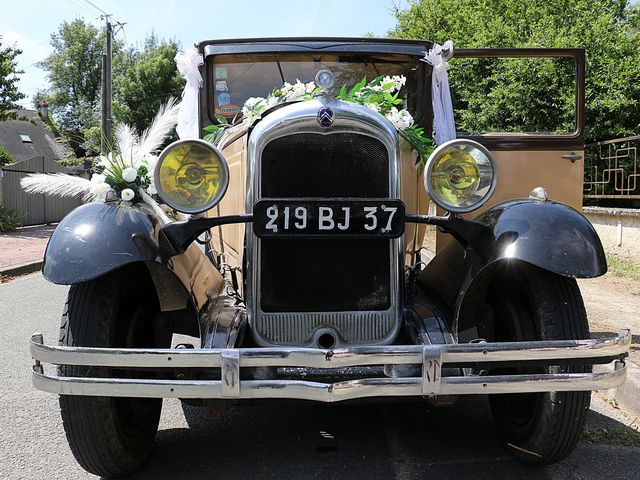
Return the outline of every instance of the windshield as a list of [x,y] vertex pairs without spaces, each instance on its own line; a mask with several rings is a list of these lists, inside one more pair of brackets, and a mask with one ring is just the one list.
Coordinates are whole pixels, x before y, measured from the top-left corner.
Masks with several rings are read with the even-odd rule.
[[417,58],[405,55],[382,54],[378,55],[346,54],[299,54],[283,54],[217,55],[209,66],[210,86],[208,84],[209,112],[231,119],[240,112],[246,100],[251,97],[265,97],[275,88],[281,87],[285,82],[293,84],[298,80],[305,82],[313,81],[317,72],[322,69],[331,70],[335,76],[333,90],[337,92],[344,83],[349,88],[365,77],[370,81],[379,76],[403,75],[408,79],[399,96],[405,101],[405,107],[415,116],[418,108],[419,84],[420,73],[422,65]]

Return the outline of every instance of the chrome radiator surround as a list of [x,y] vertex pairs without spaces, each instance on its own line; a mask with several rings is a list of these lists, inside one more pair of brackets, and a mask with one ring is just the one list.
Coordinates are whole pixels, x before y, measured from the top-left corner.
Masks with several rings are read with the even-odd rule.
[[[372,346],[392,343],[400,330],[402,315],[403,284],[402,279],[404,238],[390,240],[390,305],[388,309],[379,311],[264,312],[260,309],[260,266],[261,242],[253,233],[252,227],[249,223],[246,230],[247,248],[246,274],[248,287],[245,296],[249,322],[254,339],[261,346],[314,346],[315,333],[327,328],[335,330],[337,347],[365,343]],[[397,130],[386,118],[368,108],[348,102],[338,101],[330,97],[319,97],[313,100],[292,104],[275,111],[264,118],[251,133],[248,144],[246,212],[252,212],[254,203],[261,199],[261,153],[270,141],[293,134],[311,133],[325,135],[340,133],[349,133],[369,136],[383,142],[389,154],[389,198],[400,198],[400,150]],[[334,122],[330,128],[321,128],[317,121],[318,110],[327,106],[334,112]],[[369,322],[377,322],[378,326],[372,326]],[[336,318],[336,324],[327,321]],[[297,327],[291,328],[292,321]]]
[[[305,348],[182,349],[130,349],[51,346],[44,345],[42,335],[36,334],[31,337],[30,351],[35,363],[32,376],[36,389],[58,394],[125,397],[252,399],[263,398],[283,398],[330,402],[369,397],[454,395],[467,394],[498,394],[527,392],[576,391],[614,388],[624,383],[627,371],[623,359],[628,353],[631,342],[630,330],[622,330],[617,337],[586,340],[574,340],[428,345],[361,347],[328,350]],[[370,378],[328,383],[298,380],[241,380],[241,369],[253,367],[288,367],[326,369],[341,367],[421,364],[421,376]],[[562,373],[507,375],[475,375],[442,377],[443,365],[449,363],[474,365],[479,362],[556,361],[594,358],[617,358],[613,370],[603,373]],[[66,377],[45,374],[42,362],[58,365],[75,365],[125,368],[184,369],[221,368],[221,380],[162,380],[143,378]]]

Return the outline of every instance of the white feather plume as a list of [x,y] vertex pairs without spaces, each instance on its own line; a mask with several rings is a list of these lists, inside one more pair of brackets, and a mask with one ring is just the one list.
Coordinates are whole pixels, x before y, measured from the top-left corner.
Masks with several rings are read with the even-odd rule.
[[131,126],[124,124],[118,124],[115,131],[115,139],[118,151],[126,167],[128,167],[136,165],[138,158],[138,144],[139,140],[138,136]]
[[49,196],[72,197],[81,197],[86,200],[92,198],[91,189],[91,183],[89,180],[76,176],[69,175],[61,173],[49,174],[42,174],[31,174],[21,179],[20,184],[25,192],[33,194],[43,194]]
[[179,104],[177,104],[175,99],[171,98],[166,104],[162,106],[151,124],[141,135],[138,144],[138,154],[142,157],[155,153],[162,145],[167,136],[175,126],[178,120]]

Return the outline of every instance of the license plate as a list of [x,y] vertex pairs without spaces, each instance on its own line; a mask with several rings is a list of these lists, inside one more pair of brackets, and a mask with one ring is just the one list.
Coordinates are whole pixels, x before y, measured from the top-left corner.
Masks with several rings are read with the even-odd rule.
[[254,205],[253,218],[253,230],[258,237],[338,237],[343,238],[381,237],[397,238],[404,233],[404,205],[400,200],[386,199],[371,200],[349,199],[325,200],[321,199],[285,200],[268,199],[259,201]]

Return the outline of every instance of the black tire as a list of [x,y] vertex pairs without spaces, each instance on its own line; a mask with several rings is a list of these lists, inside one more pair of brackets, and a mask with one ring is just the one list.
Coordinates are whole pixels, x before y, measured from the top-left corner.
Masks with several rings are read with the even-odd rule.
[[[493,292],[494,315],[496,320],[495,341],[584,339],[589,338],[589,328],[582,298],[575,279],[560,276],[523,263],[512,270]],[[562,460],[573,451],[582,433],[590,399],[590,391],[576,392],[558,392],[526,394],[492,395],[490,399],[493,415],[498,429],[511,453],[519,460],[527,464],[546,465]],[[517,373],[586,372],[591,371],[591,366],[581,365],[538,367],[526,369],[517,369]],[[494,373],[514,373],[513,369],[503,369]]]
[[[156,435],[163,399],[122,398],[61,395],[59,400],[64,428],[69,445],[77,461],[84,469],[93,474],[106,477],[116,477],[130,474],[139,469],[149,454]],[[145,288],[149,283],[147,278],[134,269],[126,269],[116,273],[111,273],[91,281],[71,286],[61,323],[59,344],[69,346],[121,347],[158,347],[158,336],[153,324],[159,309],[153,289]],[[105,368],[74,366],[60,366],[60,374],[67,376],[109,376],[126,377],[132,375],[124,370],[111,371]]]

